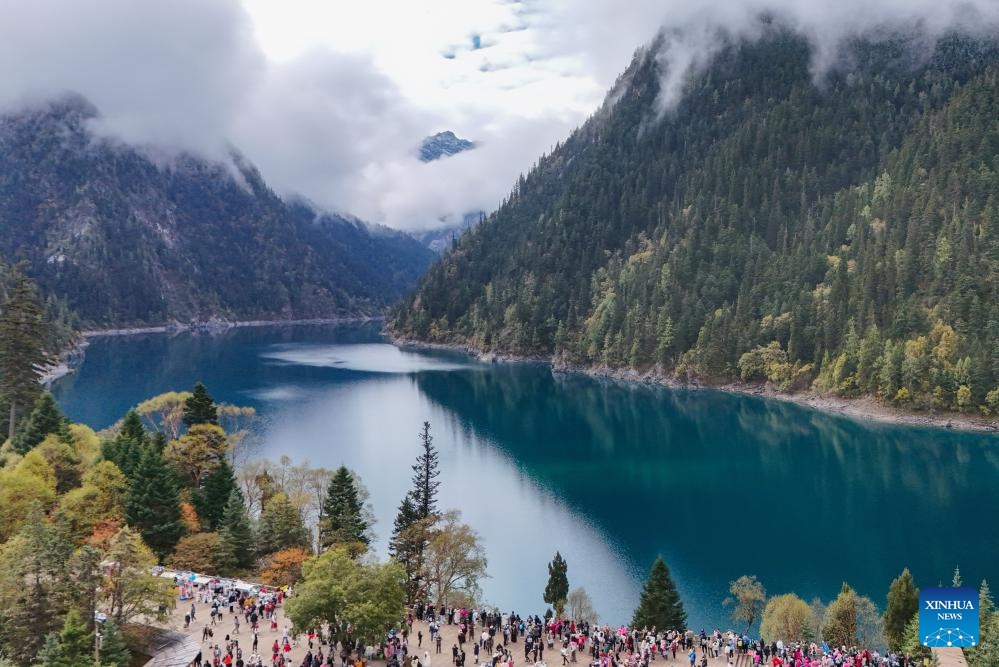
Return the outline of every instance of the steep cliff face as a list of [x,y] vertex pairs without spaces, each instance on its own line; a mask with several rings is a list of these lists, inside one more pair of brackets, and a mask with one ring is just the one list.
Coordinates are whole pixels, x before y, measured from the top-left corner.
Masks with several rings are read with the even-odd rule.
[[215,163],[189,155],[162,156],[95,135],[88,124],[99,112],[82,99],[68,98],[46,106],[0,117],[0,257],[30,260],[30,272],[46,292],[61,296],[87,325],[155,323],[211,317],[258,318],[311,317],[374,313],[410,289],[432,259],[432,253],[408,236],[340,216],[322,213],[303,203],[284,200],[269,189],[255,168],[235,154],[230,164]]

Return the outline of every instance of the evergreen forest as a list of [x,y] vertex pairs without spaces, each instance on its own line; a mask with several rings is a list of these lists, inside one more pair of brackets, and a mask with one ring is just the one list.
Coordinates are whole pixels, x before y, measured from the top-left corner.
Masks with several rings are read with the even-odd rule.
[[546,358],[569,368],[633,369],[653,377],[765,383],[784,391],[812,389],[844,396],[872,396],[904,408],[999,412],[999,116],[999,49],[996,42],[953,34],[928,46],[923,34],[863,36],[843,45],[837,65],[816,73],[808,40],[770,22],[759,40],[728,39],[708,65],[688,77],[680,102],[663,111],[659,94],[667,61],[658,55],[658,41],[638,51],[599,111],[523,176],[497,211],[465,236],[425,276],[416,292],[395,310],[392,327],[401,338],[466,345],[485,351]]

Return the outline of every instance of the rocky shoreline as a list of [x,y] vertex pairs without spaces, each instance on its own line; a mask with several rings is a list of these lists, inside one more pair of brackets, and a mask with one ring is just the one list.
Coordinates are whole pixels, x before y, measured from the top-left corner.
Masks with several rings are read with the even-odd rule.
[[555,374],[582,375],[627,383],[660,386],[682,389],[700,389],[704,388],[789,402],[828,413],[863,421],[985,432],[999,432],[999,419],[951,412],[931,413],[906,411],[882,404],[870,397],[850,398],[823,395],[811,390],[794,393],[780,392],[770,385],[735,382],[717,384],[697,381],[685,382],[671,375],[654,371],[642,372],[631,369],[621,369],[606,367],[593,367],[561,363],[549,357],[520,357],[510,354],[484,353],[470,345],[433,343],[392,337],[393,343],[400,347],[414,349],[431,349],[459,351],[489,363],[542,363],[548,365]]

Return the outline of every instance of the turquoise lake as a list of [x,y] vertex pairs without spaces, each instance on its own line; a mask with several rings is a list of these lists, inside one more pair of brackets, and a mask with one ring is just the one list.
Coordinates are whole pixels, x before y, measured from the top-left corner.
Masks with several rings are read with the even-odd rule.
[[628,622],[650,563],[661,553],[673,572],[694,628],[730,627],[729,612],[722,605],[730,579],[755,573],[772,594],[794,591],[806,599],[834,597],[845,580],[882,607],[889,582],[906,566],[921,587],[948,583],[957,564],[967,585],[999,580],[999,435],[856,422],[783,402],[706,390],[676,390],[627,385],[574,376],[555,376],[542,364],[485,364],[455,353],[403,351],[384,342],[376,325],[241,328],[218,334],[159,334],[92,339],[82,368],[54,385],[55,396],[70,418],[102,429],[143,399],[168,390],[185,390],[201,379],[218,401],[256,406],[262,419],[255,456],[275,460],[282,455],[330,468],[344,464],[358,472],[371,495],[378,549],[383,553],[398,504],[407,490],[422,421],[430,421],[441,458],[441,508],[456,508],[481,535],[488,553],[490,577],[482,583],[485,600],[505,610],[541,614],[547,563],[558,549],[567,558],[570,587],[585,586],[604,622]]

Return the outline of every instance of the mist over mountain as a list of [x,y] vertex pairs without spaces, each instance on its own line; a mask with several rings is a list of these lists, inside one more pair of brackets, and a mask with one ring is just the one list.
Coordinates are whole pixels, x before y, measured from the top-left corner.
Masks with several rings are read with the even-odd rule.
[[31,274],[46,292],[64,299],[87,326],[164,323],[220,317],[242,319],[300,318],[374,314],[409,290],[431,261],[432,253],[405,234],[320,210],[304,202],[279,197],[268,186],[252,164],[235,152],[228,163],[210,161],[184,152],[169,153],[96,135],[91,126],[100,118],[98,110],[79,96],[0,116],[0,256],[10,261],[28,259]]
[[845,395],[872,395],[904,405],[990,410],[999,407],[999,184],[999,120],[999,48],[982,25],[965,33],[919,24],[838,36],[834,59],[815,36],[766,13],[749,28],[708,30],[719,41],[700,51],[676,46],[694,38],[668,29],[637,53],[596,114],[518,181],[497,212],[466,235],[435,265],[394,317],[394,328],[402,336],[553,359],[567,365],[631,370],[655,376],[768,382],[785,389],[812,387]]
[[[435,252],[440,254],[449,249],[456,240],[467,230],[479,222],[486,215],[481,211],[474,211],[463,214],[457,224],[446,224],[422,231],[412,232],[412,236]],[[456,136],[452,131],[445,131],[425,138],[421,145],[419,153],[422,162],[431,162],[476,148],[476,143]]]

